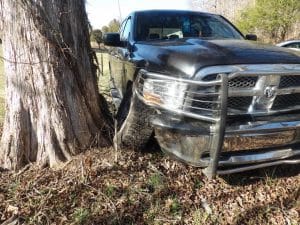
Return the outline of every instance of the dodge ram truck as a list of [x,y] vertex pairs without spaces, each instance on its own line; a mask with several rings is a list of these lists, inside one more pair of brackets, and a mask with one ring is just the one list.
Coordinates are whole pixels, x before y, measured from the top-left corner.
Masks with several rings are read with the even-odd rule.
[[219,15],[191,11],[157,10],[132,12],[123,22],[119,33],[106,33],[103,42],[110,47],[109,65],[112,99],[118,110],[116,114],[116,130],[114,140],[115,146],[121,148],[127,147],[139,149],[143,148],[150,139],[155,137],[163,151],[188,164],[203,168],[207,176],[214,177],[218,174],[225,174],[282,164],[289,164],[296,167],[300,160],[300,53],[274,46],[258,43],[254,34],[244,36],[231,22]]

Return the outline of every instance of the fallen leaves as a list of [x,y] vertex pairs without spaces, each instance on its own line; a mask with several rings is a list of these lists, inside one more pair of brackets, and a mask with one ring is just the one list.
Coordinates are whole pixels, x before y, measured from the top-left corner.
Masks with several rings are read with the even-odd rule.
[[[103,224],[107,225],[124,224],[189,224],[193,225],[206,224],[299,224],[300,206],[299,197],[300,189],[299,185],[300,181],[299,167],[282,167],[260,170],[220,177],[215,180],[209,180],[205,177],[200,169],[188,166],[163,156],[160,152],[146,153],[138,153],[128,150],[118,152],[118,162],[115,161],[115,151],[108,149],[90,151],[75,158],[63,167],[57,170],[36,168],[32,166],[18,174],[7,172],[0,173],[0,224],[11,219],[17,219],[19,224]],[[17,214],[17,218],[11,217]]]

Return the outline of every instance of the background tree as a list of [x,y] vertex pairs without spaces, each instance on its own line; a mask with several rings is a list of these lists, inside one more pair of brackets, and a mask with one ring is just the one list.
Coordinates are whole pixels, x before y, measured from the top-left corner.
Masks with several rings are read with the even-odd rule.
[[120,28],[120,21],[116,19],[113,19],[113,20],[109,22],[108,26],[109,28],[109,32],[118,32]]
[[109,31],[109,27],[108,26],[104,26],[101,28],[102,34],[108,33]]
[[104,34],[110,32],[118,32],[120,28],[120,21],[116,20],[118,19],[114,19],[112,20],[111,20],[107,26],[103,26],[101,29],[103,35]]
[[300,22],[300,0],[257,0],[255,5],[244,10],[241,14],[240,18],[237,23],[238,27],[245,33],[260,33],[264,37],[271,41],[279,42],[285,40],[288,32],[292,29],[293,25]]
[[99,29],[94,29],[96,30],[92,30],[91,35],[91,40],[96,42],[97,43],[99,48],[100,48],[100,44],[102,43],[102,31]]
[[104,120],[105,115],[100,107],[101,98],[98,93],[96,74],[96,67],[93,63],[94,54],[91,50],[89,39],[88,26],[84,0],[38,0],[14,1],[0,0],[1,29],[6,29],[3,33],[3,40],[6,80],[6,113],[0,150],[0,165],[5,168],[12,169],[18,169],[31,162],[37,162],[42,165],[54,166],[69,159],[74,155],[79,153],[92,146],[99,144],[105,145],[109,143],[103,133],[111,128]]
[[228,19],[233,22],[235,22],[238,17],[239,17],[240,11],[244,9],[249,6],[254,5],[255,1],[256,0],[187,0],[188,4],[189,2],[190,9],[213,13],[219,14],[226,17]]

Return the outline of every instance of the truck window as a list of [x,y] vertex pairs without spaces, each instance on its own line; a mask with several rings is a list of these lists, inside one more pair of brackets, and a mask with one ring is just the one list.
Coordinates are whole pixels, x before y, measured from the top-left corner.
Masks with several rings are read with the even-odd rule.
[[142,41],[158,39],[168,39],[190,37],[196,37],[210,39],[243,39],[240,33],[225,20],[218,16],[202,14],[198,13],[192,14],[184,13],[186,14],[178,14],[175,12],[160,13],[158,12],[151,12],[149,13],[144,13],[137,15],[137,26],[135,39],[138,41]]
[[131,27],[131,18],[130,16],[127,20],[127,21],[124,22],[125,26],[124,24],[124,29],[122,29],[120,36],[121,41],[128,41],[129,35],[130,35]]
[[292,48],[300,48],[300,43],[290,43],[292,44],[288,44],[283,47]]

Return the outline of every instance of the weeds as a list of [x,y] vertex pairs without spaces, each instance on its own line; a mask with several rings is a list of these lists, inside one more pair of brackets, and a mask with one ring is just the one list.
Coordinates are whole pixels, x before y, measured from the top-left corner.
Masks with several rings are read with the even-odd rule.
[[265,173],[265,177],[264,181],[265,179],[265,184],[268,186],[273,186],[276,181],[274,178],[274,174],[276,173],[276,168],[273,168],[270,172],[270,170],[266,172]]
[[167,205],[169,205],[169,210],[171,214],[176,215],[180,214],[181,208],[181,206],[179,200],[175,197],[172,198],[167,200]]
[[161,205],[159,200],[158,200],[153,204],[151,204],[150,208],[144,213],[144,217],[146,222],[149,224],[154,224],[155,218],[161,213],[158,213],[162,210],[163,206]]
[[78,210],[77,208],[73,214],[73,218],[75,222],[75,224],[81,225],[82,224],[86,224],[89,218],[90,214],[89,210],[82,208],[78,208]]
[[204,184],[203,181],[199,180],[201,179],[196,178],[194,182],[194,189],[198,189],[202,188]]
[[199,208],[195,210],[192,215],[192,225],[204,225],[206,224],[208,219],[209,219],[210,215],[206,213],[203,209],[199,209]]
[[107,185],[106,190],[105,188],[105,193],[107,197],[111,198],[112,197],[116,194],[116,187],[112,185]]
[[159,173],[158,172],[153,174],[149,177],[148,183],[149,189],[154,191],[157,190],[164,188],[164,180],[163,176]]
[[14,199],[16,197],[17,193],[17,191],[20,185],[20,181],[19,180],[15,180],[11,182],[8,189],[9,196]]

